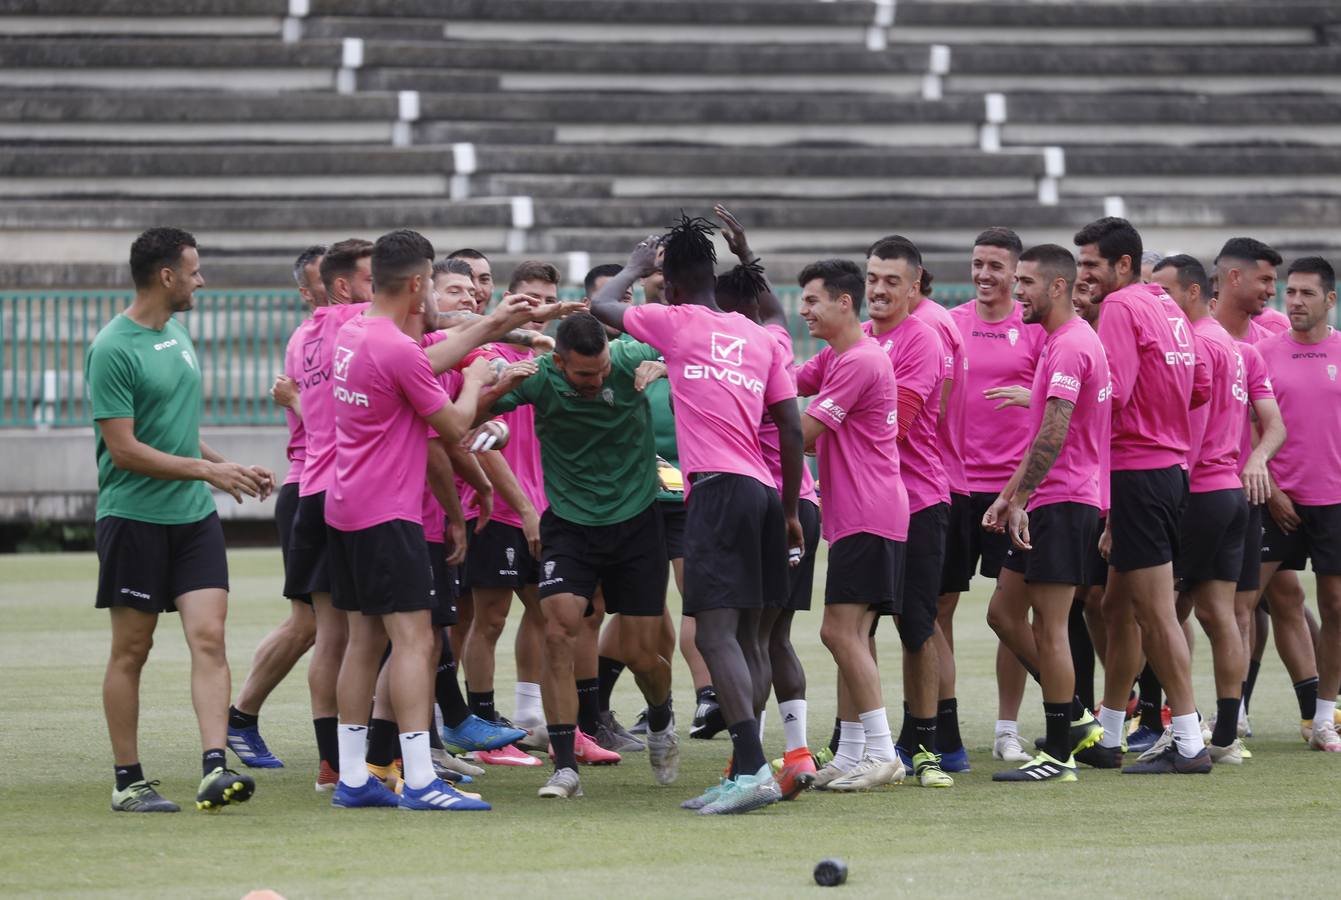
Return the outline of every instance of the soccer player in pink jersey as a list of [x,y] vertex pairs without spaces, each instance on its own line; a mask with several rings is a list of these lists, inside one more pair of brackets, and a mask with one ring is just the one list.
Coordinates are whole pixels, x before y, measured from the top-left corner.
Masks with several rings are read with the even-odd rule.
[[1099,743],[1077,755],[1078,760],[1097,767],[1114,768],[1122,764],[1122,732],[1130,688],[1140,670],[1142,649],[1162,684],[1173,713],[1173,740],[1155,760],[1139,761],[1123,770],[1132,774],[1209,772],[1212,764],[1201,734],[1190,681],[1190,652],[1176,616],[1172,563],[1177,553],[1181,519],[1187,500],[1187,455],[1191,445],[1190,407],[1206,402],[1210,389],[1205,367],[1199,367],[1188,319],[1161,287],[1137,282],[1142,237],[1124,218],[1108,217],[1090,224],[1076,233],[1080,274],[1094,302],[1102,303],[1098,334],[1108,355],[1113,391],[1111,508],[1103,541],[1111,542],[1109,583],[1105,601],[1107,644],[1104,701],[1099,711],[1104,733]]
[[1321,627],[1317,648],[1318,682],[1309,745],[1317,750],[1341,752],[1335,721],[1336,695],[1341,679],[1341,336],[1328,324],[1336,304],[1335,274],[1331,265],[1319,256],[1296,259],[1287,270],[1286,303],[1292,330],[1259,343],[1290,437],[1270,465],[1274,486],[1269,502],[1262,555],[1264,580],[1278,568],[1301,571],[1307,559],[1312,559]]
[[[899,392],[888,356],[863,330],[859,317],[866,286],[861,271],[847,260],[824,260],[807,266],[798,277],[802,286],[801,313],[812,335],[829,343],[798,372],[798,392],[814,397],[802,420],[807,447],[817,455],[824,500],[823,536],[830,546],[821,637],[840,670],[838,712],[844,724],[839,753],[817,775],[816,786],[827,790],[854,791],[902,781],[906,773],[892,739],[871,635],[878,615],[899,615],[909,527],[908,492],[901,474],[899,436]],[[909,288],[918,283],[914,270]]]
[[[1030,418],[1028,411],[1006,401],[1000,391],[1028,392],[1045,335],[1038,326],[1026,326],[1012,292],[1018,257],[1024,248],[1018,235],[1008,228],[990,227],[977,235],[972,252],[971,268],[976,299],[949,311],[962,339],[965,362],[960,388],[951,395],[950,417],[959,437],[969,502],[952,498],[944,577],[938,604],[938,624],[949,649],[953,650],[952,618],[960,593],[967,590],[975,572],[995,580],[1010,542],[1004,535],[983,530],[981,518],[1003,488],[1028,447]],[[1032,758],[1019,735],[1017,720],[1027,675],[1017,658],[1002,644],[998,645],[996,665],[998,704],[992,757],[1009,762],[1027,762]],[[953,697],[954,683],[944,676],[940,696]],[[942,762],[951,770],[960,769],[955,755]]]
[[490,261],[483,253],[472,248],[461,248],[447,255],[447,260],[461,260],[471,267],[474,305],[472,311],[478,314],[483,314],[489,306],[495,284]]
[[896,746],[905,765],[913,768],[921,784],[936,787],[953,786],[953,780],[942,769],[935,749],[940,673],[933,635],[942,580],[949,512],[949,486],[936,437],[945,368],[944,348],[932,327],[910,314],[911,303],[920,295],[921,253],[909,239],[895,235],[877,240],[867,252],[865,294],[871,318],[862,327],[890,357],[898,389],[898,445],[901,476],[907,491],[910,515],[907,538],[901,609],[896,620],[903,647],[905,713]]
[[[266,699],[313,644],[316,628],[311,598],[290,598],[290,616],[263,638],[255,651],[247,677],[229,711],[228,745],[246,766],[261,768],[280,768],[283,763],[270,752],[259,732],[259,713]],[[286,567],[292,524],[298,501],[299,483],[305,460],[305,433],[302,418],[286,406],[285,413],[289,436],[286,452],[289,468],[283,484],[276,494],[275,514],[282,559]],[[319,276],[320,261],[327,248],[323,245],[312,245],[301,252],[294,262],[293,273],[301,299],[310,312],[327,304],[326,293]],[[309,316],[301,322],[291,335],[286,345],[284,375],[291,379],[300,371],[303,349],[313,334],[314,320]]]
[[[1245,462],[1240,476],[1240,458],[1249,401],[1246,367],[1237,343],[1209,313],[1210,280],[1201,264],[1191,256],[1177,255],[1157,262],[1152,280],[1163,287],[1191,321],[1197,356],[1208,366],[1213,391],[1209,401],[1191,412],[1189,499],[1182,521],[1179,552],[1174,567],[1179,584],[1211,641],[1217,696],[1216,726],[1210,740],[1210,754],[1215,763],[1242,764],[1242,746],[1236,734],[1243,682],[1247,672],[1247,655],[1235,608],[1236,587],[1243,570],[1245,540],[1251,521],[1249,504],[1262,504],[1269,492],[1266,462],[1278,447],[1262,444]],[[1180,602],[1180,615],[1188,614],[1185,605]]]
[[[758,640],[764,608],[786,594],[788,546],[801,550],[804,538],[797,507],[801,475],[801,436],[794,386],[767,331],[742,316],[720,311],[715,302],[715,253],[708,235],[714,228],[706,220],[682,218],[664,240],[664,292],[669,305],[626,306],[621,298],[633,281],[656,270],[657,238],[649,238],[637,246],[625,267],[592,297],[592,310],[599,320],[661,350],[670,378],[681,467],[687,479],[684,612],[696,618],[696,642],[710,670],[733,744],[733,776],[686,804],[705,815],[744,812],[778,801],[781,793],[764,756],[755,711],[758,697],[768,691],[765,653]],[[764,459],[757,430],[766,410],[778,426],[783,470],[781,498]]]
[[1074,693],[1074,674],[1068,630],[1076,588],[1086,583],[1107,475],[1107,448],[1111,427],[1109,371],[1104,350],[1093,330],[1076,313],[1070,299],[1076,274],[1074,257],[1066,249],[1049,243],[1022,252],[1016,274],[1015,298],[1020,301],[1025,323],[1041,325],[1047,336],[1031,387],[1032,442],[1026,454],[996,501],[984,515],[983,527],[1007,533],[1012,543],[987,614],[989,622],[1016,655],[1037,670],[1042,688],[1046,734],[1040,754],[1017,769],[995,773],[992,780],[1016,782],[1075,781],[1075,752],[1096,741],[1102,731]]

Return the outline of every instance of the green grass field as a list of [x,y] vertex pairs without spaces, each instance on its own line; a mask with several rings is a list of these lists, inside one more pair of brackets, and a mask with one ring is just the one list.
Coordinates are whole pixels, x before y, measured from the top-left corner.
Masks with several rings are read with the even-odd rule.
[[[1341,760],[1308,751],[1297,737],[1294,694],[1274,652],[1269,650],[1254,700],[1255,760],[1205,777],[1142,779],[1083,769],[1077,785],[992,785],[991,732],[995,717],[994,640],[984,622],[987,583],[962,600],[957,622],[960,709],[974,770],[945,792],[908,785],[856,796],[812,795],[744,817],[698,818],[677,805],[716,779],[729,751],[728,741],[685,741],[680,782],[657,789],[640,754],[613,768],[584,771],[585,798],[567,803],[542,802],[534,796],[546,770],[489,770],[479,787],[496,808],[491,814],[406,814],[395,810],[339,811],[312,790],[315,760],[302,665],[266,704],[263,733],[289,768],[259,773],[255,800],[213,816],[189,810],[170,816],[113,815],[108,809],[112,765],[101,712],[100,685],[108,637],[106,617],[92,606],[96,562],[90,554],[0,557],[0,754],[4,767],[0,804],[0,895],[236,898],[264,886],[292,898],[395,896],[796,896],[816,893],[810,870],[820,857],[841,856],[851,864],[844,896],[1111,896],[1145,890],[1181,897],[1301,895],[1328,884],[1335,847]],[[175,617],[164,617],[143,685],[142,762],[166,795],[188,806],[199,774],[197,735],[188,695],[188,659]],[[233,591],[228,637],[236,688],[259,638],[283,616],[278,551],[233,551]],[[826,742],[833,715],[834,669],[818,639],[818,613],[798,617],[795,638],[809,674],[811,746]],[[499,706],[511,711],[511,640],[499,645]],[[1200,637],[1196,657],[1196,694],[1205,706],[1212,700],[1207,644]],[[1037,689],[1030,686],[1021,719],[1026,735],[1042,729]],[[616,709],[629,721],[641,705],[631,678],[616,693]],[[687,673],[677,657],[676,676],[682,716],[693,708]],[[900,707],[896,664],[884,683],[891,710]],[[887,628],[880,643],[887,660],[897,660],[894,630]],[[768,749],[781,753],[781,727],[771,721]]]

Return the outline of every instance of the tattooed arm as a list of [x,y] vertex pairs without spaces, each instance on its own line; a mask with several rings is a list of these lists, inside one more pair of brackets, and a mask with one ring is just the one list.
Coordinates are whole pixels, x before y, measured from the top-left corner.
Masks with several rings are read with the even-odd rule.
[[[539,350],[552,349],[552,340],[541,332],[523,328],[514,328],[497,339],[498,342],[518,345]],[[481,315],[463,310],[439,313],[440,328],[447,329],[458,327],[483,319]]]
[[1047,401],[1039,430],[1028,452],[999,496],[984,515],[983,528],[997,533],[1009,532],[1015,545],[1023,549],[1030,549],[1028,542],[1028,518],[1025,509],[1029,497],[1038,487],[1054,463],[1065,441],[1074,407],[1073,402],[1055,396]]

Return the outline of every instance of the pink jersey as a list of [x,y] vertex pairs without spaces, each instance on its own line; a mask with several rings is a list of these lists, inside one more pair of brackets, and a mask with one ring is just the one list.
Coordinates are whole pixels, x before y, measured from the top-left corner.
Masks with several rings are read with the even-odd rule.
[[[423,505],[423,521],[426,540],[432,543],[442,543],[445,539],[445,513],[426,476]],[[459,397],[464,378],[459,370],[451,369],[436,377],[448,398],[454,401]],[[435,332],[425,336],[422,346],[428,346],[443,339],[443,332]],[[428,426],[426,438],[430,441],[437,440],[441,437],[432,426]]]
[[1190,412],[1190,449],[1188,457],[1190,472],[1190,492],[1197,493],[1242,488],[1242,483],[1238,475],[1243,426],[1247,419],[1248,396],[1245,365],[1237,344],[1214,318],[1206,315],[1192,324],[1196,356],[1205,362],[1211,379],[1211,396],[1208,402]]
[[950,491],[962,495],[970,494],[961,454],[959,429],[955,427],[952,412],[957,401],[955,395],[962,390],[967,359],[964,353],[963,339],[948,310],[929,298],[922,298],[911,314],[932,327],[941,340],[946,363],[945,377],[951,384],[948,402],[940,408],[936,431],[943,466],[946,472]]
[[[548,507],[540,456],[540,444],[535,432],[534,408],[528,404],[498,417],[508,425],[510,435],[508,443],[499,451],[511,470],[525,496],[529,499],[537,514],[543,514]],[[501,343],[486,345],[471,352],[461,361],[460,368],[464,370],[478,355],[510,363],[531,358],[532,352],[528,349],[508,344]],[[495,491],[491,521],[497,521],[519,528],[524,527],[520,514]],[[474,489],[458,479],[460,499],[468,520],[478,519],[478,508],[471,509],[475,496]]]
[[1151,470],[1186,464],[1191,443],[1190,413],[1196,381],[1203,401],[1209,389],[1205,366],[1198,366],[1191,326],[1183,312],[1159,285],[1135,283],[1108,295],[1103,301],[1098,333],[1107,353],[1113,385],[1112,469],[1117,470]]
[[1263,309],[1262,313],[1253,320],[1255,324],[1259,324],[1264,329],[1272,335],[1280,334],[1291,330],[1291,324],[1288,315],[1272,307],[1268,306]]
[[1044,505],[1069,502],[1089,505],[1103,510],[1107,505],[1108,460],[1112,418],[1109,402],[1111,387],[1106,355],[1097,335],[1083,319],[1075,316],[1046,338],[1031,387],[1031,445],[1043,420],[1047,400],[1057,398],[1071,402],[1073,409],[1066,437],[1057,458],[1037,489],[1030,495],[1027,508],[1031,510]]
[[[780,447],[778,437],[778,428],[766,411],[758,431],[761,449],[778,491],[782,491],[783,483]],[[792,339],[786,328],[777,324],[768,324],[763,327],[776,340],[780,361],[795,386],[796,380],[796,369]],[[807,500],[818,505],[819,501],[816,493],[814,480],[808,465],[803,465],[798,499]]]
[[1298,342],[1293,331],[1284,333],[1263,342],[1257,347],[1266,364],[1288,435],[1287,441],[1270,463],[1270,470],[1277,484],[1296,503],[1311,506],[1341,505],[1341,412],[1341,335],[1333,330],[1317,345]]
[[398,519],[422,526],[424,481],[428,456],[423,419],[441,410],[449,401],[421,348],[389,318],[363,315],[350,319],[336,334],[332,371],[335,432],[335,465],[324,508],[329,526],[344,531],[360,530]]
[[886,354],[872,340],[862,340],[840,355],[827,346],[803,366],[797,378],[801,393],[816,396],[805,412],[827,427],[815,442],[824,500],[822,526],[823,537],[831,544],[854,533],[869,533],[897,541],[906,541],[910,511],[908,494],[900,471],[896,377]]
[[899,389],[912,390],[924,403],[899,446],[903,477],[908,495],[910,512],[914,513],[936,504],[949,501],[949,482],[942,462],[937,436],[941,388],[945,375],[945,360],[940,340],[932,328],[920,319],[910,316],[890,331],[877,335],[873,333],[873,322],[863,322],[863,328],[890,357]]
[[1029,409],[1012,406],[997,411],[998,400],[984,398],[984,391],[993,387],[1031,385],[1046,333],[1039,325],[1024,325],[1019,304],[1012,301],[1011,314],[999,322],[986,322],[979,316],[975,300],[950,310],[950,315],[962,339],[964,359],[961,382],[951,396],[951,424],[958,429],[966,482],[970,491],[996,493],[1003,489],[1029,446],[1031,419]]
[[[1256,347],[1245,342],[1236,342],[1236,346],[1243,360],[1247,393],[1249,405],[1263,399],[1275,399],[1274,390],[1265,363]],[[1242,425],[1237,471],[1241,474],[1253,447],[1254,423],[1251,415],[1245,415]]]
[[[766,407],[796,397],[796,386],[776,352],[777,341],[757,324],[736,313],[724,313],[696,305],[665,306],[647,303],[624,311],[624,326],[629,335],[660,350],[668,368],[681,470],[687,478],[699,472],[727,472],[751,477],[770,487],[775,484],[764,458],[758,430]],[[686,497],[692,488],[686,482]]]
[[335,429],[334,418],[335,404],[332,391],[332,362],[337,334],[346,322],[364,312],[370,303],[335,305],[317,308],[312,315],[314,334],[306,343],[303,353],[303,378],[298,379],[305,433],[306,457],[300,483],[300,496],[308,496],[328,490],[335,463]]
[[[310,316],[297,326],[287,342],[284,363],[284,373],[300,385],[300,394],[302,382],[306,375],[308,365],[316,363],[315,355],[321,345],[316,319]],[[300,483],[305,464],[306,448],[306,436],[303,418],[286,407],[284,411],[289,434],[286,455],[290,465],[283,484]]]

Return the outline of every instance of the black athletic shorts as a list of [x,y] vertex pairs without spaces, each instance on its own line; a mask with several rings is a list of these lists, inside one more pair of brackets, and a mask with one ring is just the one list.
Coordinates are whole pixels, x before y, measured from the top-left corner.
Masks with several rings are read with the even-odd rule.
[[331,589],[333,603],[336,608],[371,616],[434,609],[437,601],[433,570],[422,525],[404,520],[393,520],[364,529],[348,532],[329,528]]
[[328,561],[328,531],[325,519],[325,491],[299,498],[291,529],[285,569],[284,596],[290,599],[310,600],[313,593],[331,593],[331,585]]
[[968,590],[976,568],[982,576],[994,579],[998,577],[1001,565],[1010,544],[1008,536],[987,531],[982,528],[982,517],[1000,494],[994,492],[973,492],[965,499],[962,495],[951,495],[950,518],[948,523],[943,577],[941,583],[941,593],[961,593]]
[[1099,530],[1099,510],[1093,506],[1071,502],[1060,502],[1039,506],[1029,512],[1028,531],[1033,550],[1026,551],[1010,546],[1003,567],[1022,574],[1027,582],[1081,586],[1090,583],[1088,570],[1095,556]]
[[293,522],[296,516],[299,498],[298,494],[299,486],[297,482],[293,482],[282,485],[276,494],[275,511],[275,518],[283,563],[286,571],[288,566],[288,558]]
[[1174,562],[1175,577],[1184,590],[1206,581],[1228,581],[1237,583],[1242,574],[1244,541],[1249,522],[1248,504],[1242,488],[1190,493],[1181,528],[1179,553]]
[[635,616],[660,616],[664,613],[668,573],[661,514],[654,503],[632,518],[618,523],[596,526],[584,525],[564,519],[549,509],[541,517],[542,560],[539,593],[541,598],[563,594],[572,594],[589,600],[587,615],[593,612],[591,602],[600,588],[607,613]]
[[439,627],[455,625],[458,621],[457,598],[457,587],[455,579],[454,567],[448,566],[446,562],[446,544],[430,542],[426,542],[433,574],[436,605],[433,612],[432,622],[434,626]]
[[1295,510],[1301,521],[1299,526],[1292,534],[1285,534],[1268,512],[1263,514],[1264,532],[1261,558],[1263,562],[1279,562],[1282,569],[1302,571],[1307,560],[1311,559],[1313,571],[1318,575],[1341,575],[1341,504],[1322,506],[1308,506],[1295,504]]
[[1109,515],[1112,543],[1109,562],[1117,572],[1126,572],[1170,563],[1178,556],[1182,519],[1188,497],[1188,472],[1180,466],[1174,465],[1163,469],[1145,470],[1114,470],[1111,474],[1111,507]]
[[947,529],[949,524],[950,503],[938,503],[911,514],[906,545],[901,610],[896,624],[904,646],[915,651],[920,649],[933,634],[937,612],[937,602],[941,586]]
[[662,521],[666,556],[667,560],[684,559],[684,539],[687,511],[684,501],[657,501],[656,506]]
[[804,553],[798,566],[788,566],[788,581],[787,596],[781,608],[793,611],[802,611],[811,609],[813,589],[815,560],[818,550],[821,533],[821,517],[819,507],[812,502],[805,499],[798,501],[798,515],[805,538]]
[[844,537],[829,545],[824,604],[865,604],[882,615],[900,615],[907,543],[868,533],[859,532]]
[[1248,520],[1244,535],[1242,565],[1236,586],[1236,592],[1258,591],[1262,585],[1260,581],[1263,540],[1263,527],[1264,507],[1260,505],[1248,505]]
[[1093,540],[1090,547],[1090,553],[1087,565],[1088,587],[1106,587],[1108,576],[1109,563],[1098,550],[1098,542],[1106,527],[1106,517],[1101,517],[1098,521]]
[[528,542],[521,528],[493,520],[477,531],[475,526],[476,520],[467,521],[468,547],[462,582],[465,587],[504,587],[516,590],[539,582],[539,563],[531,554]]
[[177,612],[176,599],[189,591],[217,588],[227,591],[229,587],[227,560],[222,527],[217,513],[212,513],[195,523],[166,525],[110,516],[96,520],[95,543],[99,563],[96,608],[129,607],[147,613]]
[[766,485],[751,477],[732,473],[702,472],[690,476],[692,488],[686,503],[683,613],[692,616],[709,609],[762,609],[766,603],[777,605],[788,594],[786,528],[779,494],[772,484]]

